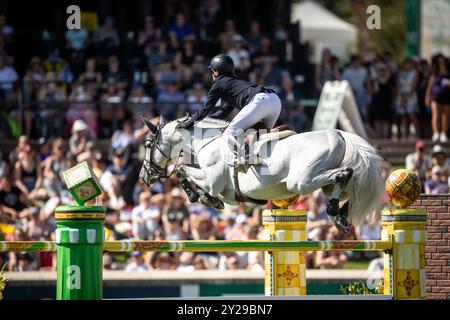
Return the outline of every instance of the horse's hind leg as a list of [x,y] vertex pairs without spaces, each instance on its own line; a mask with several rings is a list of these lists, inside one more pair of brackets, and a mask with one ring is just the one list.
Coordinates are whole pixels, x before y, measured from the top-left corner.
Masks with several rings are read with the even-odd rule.
[[340,209],[339,206],[339,199],[345,188],[353,173],[352,168],[347,167],[345,168],[341,168],[328,170],[320,174],[313,174],[314,170],[307,170],[301,174],[295,188],[301,194],[308,194],[318,189],[332,185],[333,187],[330,198],[328,201],[326,211],[330,218],[335,224],[337,228],[346,233],[350,230],[350,225],[347,220],[348,202]]

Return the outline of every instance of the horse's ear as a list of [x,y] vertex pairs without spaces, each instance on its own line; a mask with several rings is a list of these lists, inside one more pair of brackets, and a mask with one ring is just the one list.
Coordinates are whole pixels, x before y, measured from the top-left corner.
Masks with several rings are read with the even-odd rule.
[[151,122],[151,121],[141,115],[141,118],[144,123],[149,129],[153,134],[156,134],[157,130],[157,127],[152,123]]
[[160,127],[164,126],[167,121],[162,115],[161,115],[159,119],[159,125]]

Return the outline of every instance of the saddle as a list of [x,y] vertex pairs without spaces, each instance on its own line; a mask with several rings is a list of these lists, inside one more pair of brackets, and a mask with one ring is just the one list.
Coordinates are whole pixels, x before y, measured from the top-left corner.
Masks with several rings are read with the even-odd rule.
[[[256,131],[256,134],[249,134],[245,137],[244,141],[245,145],[245,152],[244,156],[246,161],[249,162],[252,155],[256,157],[254,164],[259,164],[261,161],[258,152],[261,146],[271,141],[277,140],[281,140],[288,137],[297,134],[289,125],[281,125],[270,130],[266,133],[260,134],[259,130],[263,129],[267,130],[262,123],[259,123],[251,128]],[[239,202],[248,202],[257,204],[262,205],[266,204],[267,200],[261,200],[252,198],[247,196],[240,191],[238,174],[237,170],[234,170],[233,176],[235,191],[235,200]]]

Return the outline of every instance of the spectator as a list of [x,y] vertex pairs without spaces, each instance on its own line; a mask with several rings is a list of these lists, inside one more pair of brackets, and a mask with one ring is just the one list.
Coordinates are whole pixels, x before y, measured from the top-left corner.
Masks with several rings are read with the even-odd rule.
[[414,67],[413,61],[410,59],[405,59],[402,65],[402,67],[398,75],[398,87],[396,101],[396,108],[395,108],[398,126],[398,130],[399,138],[402,137],[408,138],[410,123],[412,123],[415,129],[415,133],[417,133],[419,127],[417,117],[418,107],[416,89],[418,81],[418,74]]
[[214,228],[211,217],[207,215],[201,214],[202,215],[198,215],[195,221],[195,226],[192,231],[192,236],[194,240],[214,240],[216,239],[214,233]]
[[42,172],[40,164],[40,160],[38,156],[34,150],[30,150],[29,152],[19,151],[17,162],[14,165],[15,172],[16,184],[23,194],[27,195],[27,197],[32,198],[36,197],[40,187],[42,183]]
[[121,130],[116,130],[112,136],[111,141],[111,146],[112,150],[119,149],[128,150],[128,152],[136,152],[138,147],[136,139],[134,133],[133,126],[131,120],[124,120]]
[[233,36],[238,35],[238,33],[235,26],[235,22],[232,20],[227,20],[225,23],[225,30],[221,33],[219,34],[218,39],[221,48],[220,52],[226,52],[230,48],[232,39]]
[[23,88],[24,100],[27,102],[34,102],[37,100],[38,92],[42,85],[45,79],[45,75],[44,68],[42,61],[39,57],[33,57],[30,61],[29,65],[24,77],[24,84]]
[[114,25],[114,19],[111,17],[107,17],[104,22],[104,24],[99,27],[95,33],[93,37],[93,41],[94,45],[100,54],[106,56],[117,53],[118,48],[120,44],[120,40],[118,32]]
[[177,116],[177,107],[185,101],[184,93],[179,90],[179,82],[171,81],[166,83],[163,90],[160,92],[157,98],[157,106],[161,116],[162,116],[166,119],[170,120],[174,120]]
[[260,42],[263,36],[263,35],[260,29],[260,24],[258,21],[254,20],[250,22],[250,31],[246,38],[248,42],[249,46],[249,51],[251,55],[252,55],[256,54],[254,53],[260,50]]
[[99,136],[102,138],[109,138],[118,127],[119,124],[124,120],[125,116],[125,109],[124,105],[125,99],[125,92],[120,87],[117,82],[112,79],[108,79],[106,86],[105,92],[101,95],[100,100],[101,103],[99,113]]
[[176,16],[175,22],[170,26],[169,31],[169,36],[171,48],[175,50],[179,48],[181,43],[185,41],[195,41],[196,39],[194,32],[191,26],[187,23],[186,18],[184,14],[180,12]]
[[128,100],[127,106],[132,115],[133,123],[133,128],[136,129],[142,126],[141,114],[142,115],[150,119],[154,117],[152,105],[153,99],[148,95],[146,93],[143,86],[139,83],[135,83],[132,87]]
[[264,72],[265,69],[271,65],[275,65],[278,61],[278,56],[274,50],[273,50],[270,38],[267,36],[262,36],[260,40],[259,49],[254,53],[253,58],[253,63],[258,72]]
[[279,121],[285,123],[295,123],[295,131],[305,131],[308,119],[304,113],[304,109],[300,103],[301,95],[299,90],[295,86],[294,82],[292,78],[288,73],[282,77],[281,86],[280,90],[278,94],[280,98],[283,102],[284,108],[283,107],[279,117]]
[[127,265],[125,269],[126,272],[145,272],[149,270],[142,255],[142,252],[136,251],[135,251],[131,253],[131,260]]
[[149,56],[152,51],[157,48],[159,43],[161,40],[161,30],[158,28],[156,26],[154,17],[150,15],[144,17],[144,29],[139,32],[138,40],[138,44],[145,56]]
[[191,87],[191,84],[200,83],[202,83],[204,87],[205,86],[209,85],[210,80],[211,78],[210,74],[206,68],[205,59],[206,58],[202,55],[196,55],[194,59],[194,61],[191,67],[191,71],[190,78],[185,80],[189,81],[188,82],[188,86]]
[[120,62],[119,58],[115,55],[113,55],[108,58],[108,70],[105,75],[105,79],[107,79],[107,81],[113,81],[117,83],[119,83],[123,81],[123,76],[120,69]]
[[13,40],[14,34],[14,30],[12,26],[7,24],[7,18],[6,14],[2,13],[0,15],[0,31],[3,36],[5,43],[11,43]]
[[38,93],[38,101],[40,104],[39,114],[38,112],[41,128],[40,136],[46,138],[46,139],[63,135],[64,116],[64,104],[66,100],[66,93],[63,87],[56,80],[56,75],[52,72],[47,74],[45,79],[46,83],[40,89]]
[[5,54],[0,54],[0,99],[6,101],[12,98],[13,94],[13,87],[14,83],[18,80],[18,76],[16,70],[11,66],[7,62],[7,58]]
[[96,70],[96,62],[95,58],[90,58],[86,60],[85,70],[79,77],[78,82],[84,84],[87,93],[91,96],[95,98],[102,82],[102,77],[101,73]]
[[245,41],[244,43],[244,39],[241,35],[237,34],[231,38],[231,47],[228,51],[227,54],[230,56],[234,63],[236,75],[240,78],[245,79],[248,77],[248,72],[251,66],[250,54],[244,47]]
[[[331,81],[340,80],[340,73],[338,65],[334,59],[330,49],[326,48],[322,51],[321,63],[316,67],[316,88],[320,91],[326,81]],[[356,77],[359,75],[352,75],[350,70],[348,70],[346,76],[352,77]]]
[[367,119],[367,110],[366,106],[367,98],[366,86],[368,78],[368,74],[366,69],[361,65],[361,61],[359,55],[352,55],[350,58],[350,65],[343,70],[342,79],[348,81],[353,92],[358,109],[364,121]]
[[447,176],[450,172],[450,159],[446,157],[448,156],[444,150],[441,145],[435,145],[432,150],[432,160],[433,166],[440,166],[445,174]]
[[49,197],[59,198],[65,187],[63,183],[62,177],[62,173],[68,168],[65,157],[65,148],[63,140],[60,138],[56,138],[52,144],[52,153],[45,160],[43,164],[44,166],[44,170],[43,174],[44,178],[43,182],[44,186],[47,191]]
[[430,156],[425,152],[426,142],[422,140],[417,140],[415,147],[415,152],[407,155],[406,160],[406,169],[410,170],[417,174],[422,182],[422,186],[426,178],[427,173],[432,167],[432,160]]
[[184,40],[182,48],[180,52],[179,50],[175,56],[175,65],[180,69],[182,76],[183,82],[188,82],[191,77],[191,66],[193,63],[196,55],[196,51],[194,46],[194,42],[191,40]]
[[173,223],[171,222],[178,224],[181,228],[184,238],[188,234],[189,230],[189,212],[186,206],[185,201],[186,201],[182,192],[179,188],[173,188],[168,196],[167,202],[163,210],[163,216],[166,220],[166,222]]
[[169,253],[167,252],[162,252],[155,256],[157,257],[156,258],[154,264],[155,269],[168,270],[172,270],[176,269],[177,264],[174,257]]
[[67,30],[65,34],[66,42],[66,48],[72,55],[74,54],[79,55],[77,54],[82,53],[86,50],[89,43],[89,34],[87,30],[83,28],[79,28],[81,29],[71,29]]
[[120,149],[113,150],[112,165],[109,165],[100,179],[101,184],[108,196],[109,200],[109,208],[116,210],[121,210],[125,207],[126,203],[124,199],[124,187],[128,177],[133,167],[127,164],[128,160],[128,156],[124,150]]
[[79,119],[74,122],[72,128],[72,134],[69,140],[69,150],[74,157],[76,157],[87,150],[86,146],[88,142],[93,141],[89,134],[87,124],[83,120]]
[[72,91],[69,97],[69,107],[66,116],[66,133],[68,130],[67,128],[71,128],[76,120],[83,120],[88,127],[90,132],[93,137],[97,137],[98,133],[97,118],[97,112],[94,103],[94,98],[86,89],[83,83],[78,83],[73,86]]
[[[316,266],[322,269],[341,269],[344,264],[347,260],[347,257],[344,250],[337,250],[335,251],[320,251],[316,253],[316,258],[315,262]],[[340,238],[338,229],[333,226],[330,228],[328,233],[325,240],[344,240]]]
[[187,97],[187,101],[188,105],[186,111],[193,113],[197,111],[206,101],[206,92],[202,83],[195,83],[191,94]]
[[374,80],[368,82],[369,86],[369,92],[372,96],[371,99],[370,114],[375,126],[375,129],[379,138],[386,139],[390,137],[391,124],[392,120],[392,112],[394,108],[396,85],[393,77],[387,65],[381,62],[379,62],[375,67],[376,76]]
[[448,140],[447,137],[449,117],[450,101],[450,71],[448,59],[439,54],[432,58],[432,71],[429,79],[425,99],[426,106],[431,106],[432,114],[432,126],[433,134],[432,139],[434,142],[439,141],[444,143]]
[[333,223],[329,219],[326,213],[320,206],[319,200],[315,195],[310,195],[307,201],[309,209],[307,213],[308,220],[307,229],[308,239],[317,241],[319,240],[323,240],[324,236],[326,235],[328,230],[332,227]]
[[154,234],[159,227],[160,214],[160,210],[155,204],[151,202],[151,192],[145,191],[140,193],[139,198],[139,205],[135,207],[132,211],[131,215],[131,219],[133,234],[133,238],[140,240],[146,240],[153,239]]
[[27,203],[23,201],[25,195],[23,193],[16,185],[10,181],[15,181],[5,174],[4,176],[0,176],[0,212],[8,216],[8,220],[15,221],[20,216],[27,207]]
[[449,193],[449,185],[447,181],[447,175],[445,174],[440,166],[433,166],[431,173],[432,173],[430,178],[429,179],[425,181],[425,193],[430,194],[445,194]]

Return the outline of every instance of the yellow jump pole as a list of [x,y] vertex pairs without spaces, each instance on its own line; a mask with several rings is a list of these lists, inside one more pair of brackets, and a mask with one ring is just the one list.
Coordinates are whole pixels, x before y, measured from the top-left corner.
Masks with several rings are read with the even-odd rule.
[[[306,295],[306,265],[303,251],[265,251],[265,296],[273,296]],[[272,210],[264,210],[263,215],[264,239],[271,241],[303,241],[307,240],[305,228],[307,220],[306,211],[282,209],[274,209]]]
[[425,266],[426,226],[427,216],[425,210],[411,209],[405,209],[389,210],[382,211],[382,240],[391,240],[393,244],[392,252],[384,252],[384,294],[392,295],[394,300],[415,299],[424,299],[426,296],[426,288],[425,283],[426,279]]

